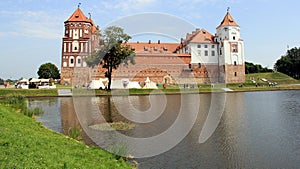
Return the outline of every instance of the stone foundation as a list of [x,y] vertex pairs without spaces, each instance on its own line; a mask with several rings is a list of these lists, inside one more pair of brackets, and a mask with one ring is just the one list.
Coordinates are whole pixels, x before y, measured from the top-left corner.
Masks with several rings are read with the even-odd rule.
[[[178,84],[189,83],[195,83],[199,84],[210,83],[244,83],[245,81],[244,65],[236,65],[238,66],[230,65],[220,66],[212,64],[195,64],[189,65],[189,57],[177,57],[176,55],[160,56],[156,55],[150,56],[138,55],[135,57],[136,65],[128,64],[130,65],[120,65],[117,70],[114,70],[112,76],[113,80],[128,79],[132,81],[144,82],[148,76],[151,81],[162,84],[169,81],[164,78],[169,75],[173,81]],[[82,86],[86,83],[90,83],[91,80],[102,78],[105,78],[106,69],[102,69],[102,65],[94,68],[62,68],[62,83],[66,82],[78,86]]]
[[244,64],[242,65],[230,65],[226,64],[225,66],[226,78],[226,83],[244,83],[246,80],[245,70],[245,66]]

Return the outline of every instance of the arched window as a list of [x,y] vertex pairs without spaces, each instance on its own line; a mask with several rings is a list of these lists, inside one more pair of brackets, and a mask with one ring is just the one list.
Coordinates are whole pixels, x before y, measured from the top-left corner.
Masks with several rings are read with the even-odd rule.
[[76,67],[81,67],[82,62],[82,58],[79,56],[75,59],[77,60],[76,65]]
[[73,48],[73,52],[78,52],[79,46],[79,42],[78,41],[74,41],[72,44]]
[[74,67],[74,63],[75,65],[74,60],[74,56],[70,56],[69,59],[69,67]]
[[198,63],[198,68],[201,68],[201,63]]

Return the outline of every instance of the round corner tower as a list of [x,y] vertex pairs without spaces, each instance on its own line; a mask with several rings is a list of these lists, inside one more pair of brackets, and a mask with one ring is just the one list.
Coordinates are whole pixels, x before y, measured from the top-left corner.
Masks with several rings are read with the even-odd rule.
[[65,30],[64,31],[64,35],[62,39],[61,77],[61,83],[65,83],[72,84],[76,81],[76,83],[81,84],[88,83],[91,78],[90,71],[84,59],[88,56],[97,48],[99,37],[99,31],[92,20],[91,17],[87,18],[84,14],[79,7],[78,7],[72,15],[64,23]]
[[225,76],[224,77],[223,81],[226,83],[244,83],[245,81],[245,70],[244,47],[244,43],[240,35],[240,27],[235,21],[228,11],[227,13],[219,26],[217,27],[216,40],[219,44],[219,55],[220,65],[221,69]]

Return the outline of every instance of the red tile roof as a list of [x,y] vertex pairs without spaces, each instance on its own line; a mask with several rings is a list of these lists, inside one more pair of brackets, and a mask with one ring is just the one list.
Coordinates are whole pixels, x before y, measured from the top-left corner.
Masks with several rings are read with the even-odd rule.
[[196,31],[193,31],[191,35],[189,32],[186,36],[186,39],[183,39],[183,45],[181,46],[184,46],[189,43],[217,43],[215,42],[214,41],[214,36],[204,29],[196,29]]
[[92,23],[92,20],[87,18],[81,10],[80,8],[76,8],[78,9],[76,10],[75,11],[70,17],[67,21],[64,22],[85,22]]
[[231,16],[229,12],[228,11],[220,25],[217,27],[217,29],[223,26],[239,26],[234,20],[232,16]]
[[91,33],[96,33],[98,31],[96,26],[91,18],[87,18],[81,10],[80,8],[77,8],[74,12],[69,18],[69,19],[65,21],[65,23],[68,22],[82,22],[91,23],[92,27],[91,31],[93,32]]
[[191,38],[189,42],[192,43],[214,43],[214,36],[212,35],[204,29],[199,30],[201,31],[197,30],[196,31],[195,35]]
[[128,42],[127,44],[131,46],[135,51],[137,53],[175,53],[177,48],[180,44],[178,43],[156,43],[134,42]]

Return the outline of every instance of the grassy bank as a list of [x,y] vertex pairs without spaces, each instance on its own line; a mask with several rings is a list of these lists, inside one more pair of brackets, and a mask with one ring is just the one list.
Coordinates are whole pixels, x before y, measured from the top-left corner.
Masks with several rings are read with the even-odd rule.
[[19,113],[14,109],[6,105],[0,104],[0,168],[133,168],[121,158],[117,161],[117,157],[107,152],[97,148],[84,146],[84,143],[75,141],[60,134],[49,130],[43,127],[42,124],[36,122],[31,118]]
[[[284,74],[280,73],[258,73],[254,74],[247,74],[246,77],[246,81],[243,85],[243,87],[239,87],[239,84],[227,84],[227,87],[235,91],[259,91],[286,90],[300,90],[300,81],[292,78]],[[266,79],[270,82],[272,83],[276,83],[278,85],[273,86],[269,86],[269,83],[261,80],[262,78]],[[255,83],[252,81],[254,79]],[[259,84],[258,86],[256,85]]]
[[42,97],[47,97],[58,96],[58,90],[56,89],[17,89],[11,88],[13,89],[0,89],[0,96],[15,95],[31,96]]
[[[191,88],[182,89],[183,86],[167,86],[167,88],[165,89],[161,87],[158,88],[160,90],[153,90],[153,89],[129,89],[129,90],[114,90],[112,92],[104,91],[104,90],[87,90],[87,89],[76,89],[74,91],[71,86],[62,86],[62,85],[58,85],[58,89],[44,89],[44,90],[39,89],[22,90],[22,89],[0,89],[0,97],[4,97],[8,95],[15,94],[15,95],[22,95],[27,97],[55,97],[58,96],[58,89],[70,89],[73,90],[75,95],[81,95],[81,96],[93,96],[93,95],[102,96],[102,95],[149,95],[149,94],[207,93],[207,92],[224,92],[224,90],[221,89],[224,88],[225,86],[221,84],[215,84],[213,89],[210,84],[202,84],[198,85],[198,88],[192,89]],[[296,80],[286,75],[281,73],[256,73],[256,74],[248,74],[246,75],[246,82],[243,84],[243,87],[239,87],[240,84],[227,84],[226,87],[235,91],[293,90],[296,89],[299,90],[300,89],[300,85],[296,85],[296,84],[300,84],[299,80]],[[269,80],[270,82],[276,82],[278,84],[275,87],[269,87],[269,84],[267,82],[264,82],[261,80],[263,78]],[[250,79],[254,79],[255,82],[259,83],[260,85],[259,87],[256,87],[256,83],[253,83]]]
[[251,83],[252,81],[250,79],[251,77],[256,81],[260,83],[265,83],[259,79],[264,78],[270,81],[271,82],[276,82],[280,85],[293,84],[299,84],[300,82],[299,80],[294,79],[291,77],[282,73],[276,72],[278,73],[263,73],[247,74],[246,77],[246,83]]

